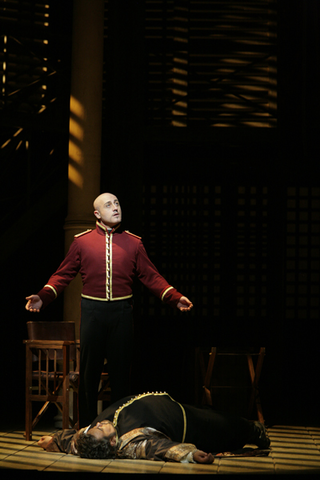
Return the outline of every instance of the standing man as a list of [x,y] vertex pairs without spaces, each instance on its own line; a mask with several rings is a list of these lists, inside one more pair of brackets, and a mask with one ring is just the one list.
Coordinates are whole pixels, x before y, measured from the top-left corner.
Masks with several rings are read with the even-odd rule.
[[94,214],[97,219],[96,228],[76,235],[67,255],[57,270],[50,278],[48,282],[37,294],[26,297],[27,303],[25,308],[31,312],[39,312],[55,299],[74,278],[80,272],[83,284],[81,304],[80,348],[79,419],[80,427],[87,425],[96,416],[97,394],[104,359],[107,359],[111,385],[112,403],[130,393],[130,370],[133,341],[132,284],[135,276],[156,296],[169,305],[182,311],[189,311],[193,306],[190,300],[181,294],[164,279],[150,260],[143,245],[141,238],[121,229],[122,212],[119,201],[116,196],[110,193],[103,193],[94,200]]

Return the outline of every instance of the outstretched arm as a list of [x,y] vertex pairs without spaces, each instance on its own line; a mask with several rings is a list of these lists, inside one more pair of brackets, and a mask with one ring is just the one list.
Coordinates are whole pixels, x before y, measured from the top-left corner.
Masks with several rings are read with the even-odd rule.
[[213,463],[214,459],[213,455],[197,450],[196,446],[192,444],[175,442],[170,439],[164,434],[150,427],[146,427],[133,430],[123,435],[120,440],[120,448],[117,454],[119,458],[144,459],[158,461],[172,461],[186,463],[194,462],[201,463]]
[[193,306],[192,302],[186,297],[182,296],[179,301],[177,305],[177,307],[180,311],[184,312],[186,311],[190,311]]
[[54,452],[59,452],[60,450],[57,445],[53,442],[53,437],[51,436],[43,436],[38,442],[38,446],[43,448],[44,449],[49,452],[56,451]]
[[32,295],[28,297],[26,297],[27,303],[25,307],[26,309],[27,310],[31,312],[40,312],[41,306],[42,308],[43,303],[39,296],[37,295]]
[[62,430],[56,433],[52,436],[43,436],[38,442],[38,446],[44,449],[49,452],[65,452],[63,453],[78,455],[77,451],[75,447],[75,441],[77,437],[81,431],[77,431],[73,429],[68,429],[66,430]]

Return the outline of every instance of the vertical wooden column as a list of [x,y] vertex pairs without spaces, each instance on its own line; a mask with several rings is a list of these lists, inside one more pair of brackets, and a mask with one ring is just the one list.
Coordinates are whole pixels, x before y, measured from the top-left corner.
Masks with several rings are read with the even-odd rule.
[[[83,0],[74,1],[73,24],[72,69],[70,104],[69,141],[68,192],[68,213],[65,223],[65,247],[67,252],[75,234],[79,233],[89,228],[94,228],[95,224],[92,205],[94,198],[100,194],[101,131],[102,117],[103,46],[104,32],[104,0],[97,0],[90,2]],[[76,337],[79,338],[81,277],[78,276],[65,291],[64,298],[64,321],[75,321],[76,331]]]

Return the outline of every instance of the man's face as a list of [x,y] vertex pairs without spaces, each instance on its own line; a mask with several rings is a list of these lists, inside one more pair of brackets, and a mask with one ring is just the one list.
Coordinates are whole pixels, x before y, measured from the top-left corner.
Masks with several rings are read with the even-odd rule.
[[99,422],[93,427],[88,430],[87,434],[90,435],[94,436],[97,440],[102,440],[100,439],[105,438],[110,440],[110,445],[112,446],[116,446],[117,442],[117,433],[115,428],[111,422],[106,420],[106,421]]
[[113,228],[122,221],[122,214],[120,204],[116,196],[110,193],[105,193],[96,198],[94,205],[94,214],[101,222],[105,226]]

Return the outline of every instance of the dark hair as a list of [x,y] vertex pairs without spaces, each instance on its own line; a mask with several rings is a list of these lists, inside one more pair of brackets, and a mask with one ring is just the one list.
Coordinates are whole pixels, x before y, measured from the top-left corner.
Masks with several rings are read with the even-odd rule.
[[103,438],[99,440],[94,437],[93,435],[89,435],[82,433],[79,437],[76,442],[76,447],[79,454],[81,458],[95,459],[114,458],[116,457],[117,447],[110,445],[110,440],[106,438]]

